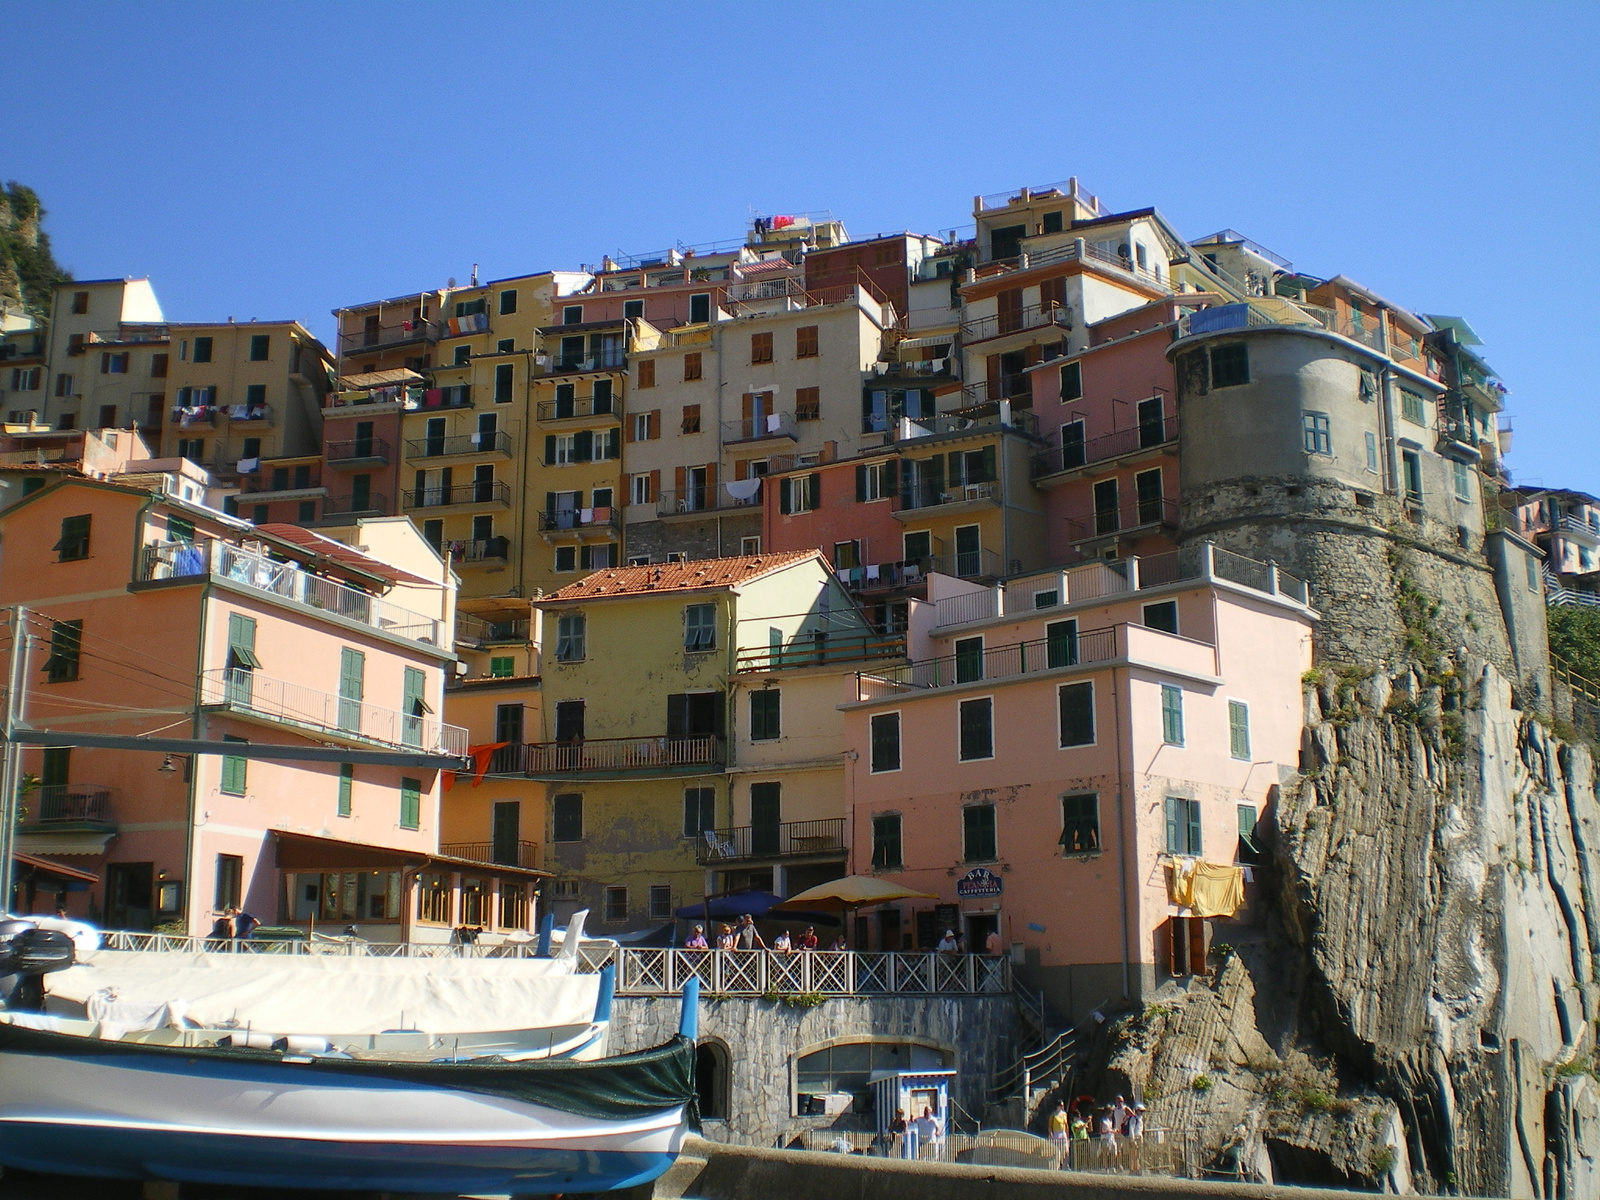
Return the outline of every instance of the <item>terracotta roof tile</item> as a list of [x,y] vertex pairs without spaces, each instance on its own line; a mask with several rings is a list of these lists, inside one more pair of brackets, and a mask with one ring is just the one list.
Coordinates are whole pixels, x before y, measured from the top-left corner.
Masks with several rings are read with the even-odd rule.
[[668,592],[681,592],[724,589],[752,580],[778,569],[821,556],[817,549],[809,549],[739,557],[700,560],[601,570],[545,596],[539,603],[550,603],[600,599]]

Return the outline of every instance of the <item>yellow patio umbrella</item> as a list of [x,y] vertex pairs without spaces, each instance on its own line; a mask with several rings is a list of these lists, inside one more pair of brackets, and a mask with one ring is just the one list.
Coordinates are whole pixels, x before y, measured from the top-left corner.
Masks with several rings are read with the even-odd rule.
[[841,911],[903,899],[939,899],[937,895],[909,888],[877,877],[853,875],[830,881],[808,889],[777,904],[769,911]]

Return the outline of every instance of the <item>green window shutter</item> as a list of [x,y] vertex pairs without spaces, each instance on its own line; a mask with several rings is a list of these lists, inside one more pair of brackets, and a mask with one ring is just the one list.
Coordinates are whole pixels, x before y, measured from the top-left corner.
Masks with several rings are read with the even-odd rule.
[[341,817],[350,817],[353,809],[353,796],[354,764],[340,764],[339,771],[338,800],[337,815]]
[[867,465],[858,465],[855,469],[856,502],[865,502],[867,498]]
[[[220,789],[224,794],[240,796],[247,794],[247,769],[248,759],[239,756],[223,755]],[[247,739],[225,734],[223,742],[247,744]]]
[[1249,761],[1251,754],[1248,713],[1248,707],[1244,702],[1229,700],[1230,754],[1235,759]]
[[955,644],[955,659],[954,666],[956,683],[965,683],[981,680],[984,676],[984,639],[980,636],[957,640]]
[[992,445],[982,447],[980,468],[981,474],[981,479],[969,482],[991,482],[997,480],[996,446]]
[[555,435],[547,435],[545,438],[545,446],[544,459],[545,465],[553,465],[556,461],[556,445],[557,439]]
[[897,472],[898,466],[897,461],[891,459],[882,464],[881,495],[886,498],[891,496],[897,491]]
[[255,653],[257,623],[254,618],[238,613],[229,613],[229,667],[251,670],[261,669],[262,665]]
[[1182,699],[1183,694],[1180,688],[1170,685],[1162,685],[1161,696],[1163,738],[1164,742],[1171,745],[1182,746],[1184,742]]
[[353,731],[361,731],[361,703],[364,692],[364,653],[345,646],[341,651],[339,723],[341,728]]
[[780,481],[780,513],[789,514],[793,512],[792,489],[793,479],[785,478]]
[[1198,857],[1202,852],[1201,811],[1199,802],[1195,800],[1187,800],[1181,802],[1186,820],[1187,832],[1187,853]]
[[808,508],[812,511],[817,511],[821,505],[821,496],[820,473],[814,473],[805,477],[805,484],[808,502]]
[[990,861],[996,857],[996,840],[995,809],[993,805],[983,804],[969,806],[963,810],[964,855],[967,862]]
[[605,458],[609,460],[617,460],[620,456],[620,429],[614,428],[606,432],[606,444],[607,448]]
[[593,457],[593,431],[587,430],[580,430],[574,436],[574,448],[573,459],[577,462],[584,462],[591,461]]
[[1092,680],[1062,686],[1058,692],[1059,744],[1062,748],[1091,745],[1095,742],[1095,731]]
[[1055,668],[1075,665],[1078,660],[1078,624],[1076,619],[1050,623],[1046,628],[1047,638],[1047,668]]
[[402,778],[400,792],[400,825],[403,829],[414,830],[420,828],[421,784],[419,780],[411,778]]
[[403,717],[403,739],[406,745],[417,746],[422,744],[424,717],[429,710],[424,697],[426,679],[423,671],[413,667],[406,667],[404,673],[402,711]]

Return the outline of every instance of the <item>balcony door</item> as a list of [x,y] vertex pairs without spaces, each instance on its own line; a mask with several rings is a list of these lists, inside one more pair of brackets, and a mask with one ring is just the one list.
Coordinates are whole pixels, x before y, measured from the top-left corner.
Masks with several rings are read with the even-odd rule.
[[708,472],[706,467],[692,467],[685,472],[685,499],[687,511],[699,511],[707,508]]
[[474,469],[474,492],[473,499],[475,503],[487,503],[494,500],[495,484],[494,466],[490,464],[479,464]]
[[1162,471],[1157,468],[1136,474],[1135,479],[1138,508],[1138,520],[1141,525],[1156,523],[1162,519],[1163,509]]
[[580,700],[559,701],[556,706],[555,731],[555,741],[564,743],[581,742],[585,737],[585,702]]
[[106,924],[108,928],[124,930],[149,931],[153,926],[152,896],[154,881],[153,862],[113,863],[108,865],[106,880]]
[[494,804],[492,819],[492,838],[491,857],[496,864],[514,866],[522,865],[519,861],[520,823],[520,801],[499,801]]
[[1158,446],[1165,441],[1163,406],[1163,400],[1159,395],[1139,402],[1137,409],[1139,443],[1140,449]]
[[756,856],[776,856],[780,851],[781,797],[781,782],[752,783],[750,790],[751,812],[751,853]]
[[964,578],[981,574],[981,538],[980,527],[976,525],[965,525],[955,528],[956,574]]
[[1119,529],[1118,503],[1118,484],[1115,478],[1097,482],[1093,488],[1095,534],[1100,535],[1115,532]]
[[1069,470],[1086,465],[1086,453],[1085,422],[1080,419],[1063,424],[1060,429],[1061,453],[1061,466],[1063,470]]
[[352,450],[352,457],[358,459],[369,458],[373,456],[374,431],[374,423],[369,421],[356,422]]

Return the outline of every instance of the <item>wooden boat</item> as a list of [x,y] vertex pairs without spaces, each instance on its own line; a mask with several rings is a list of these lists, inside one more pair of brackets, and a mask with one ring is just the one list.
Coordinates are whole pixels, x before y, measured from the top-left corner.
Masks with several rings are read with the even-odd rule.
[[191,1047],[89,1037],[87,1023],[28,1013],[0,1013],[0,1164],[47,1173],[251,1186],[409,1192],[542,1194],[622,1189],[652,1180],[669,1167],[695,1114],[694,1070],[698,985],[689,981],[678,1036],[652,1050],[591,1061],[560,1058],[521,1062],[481,1057],[412,1062],[358,1058],[342,1052],[311,1053],[229,1046]]

